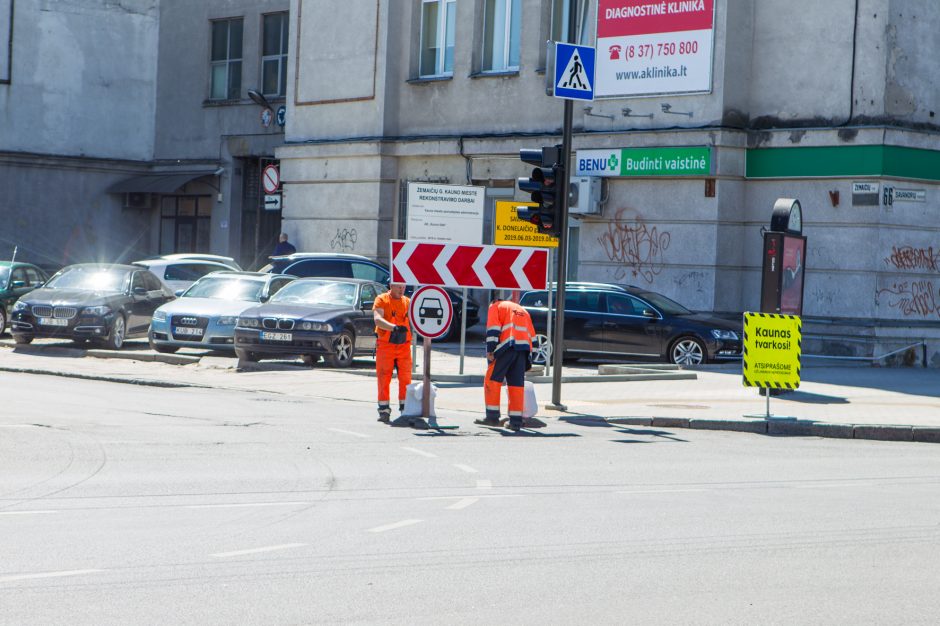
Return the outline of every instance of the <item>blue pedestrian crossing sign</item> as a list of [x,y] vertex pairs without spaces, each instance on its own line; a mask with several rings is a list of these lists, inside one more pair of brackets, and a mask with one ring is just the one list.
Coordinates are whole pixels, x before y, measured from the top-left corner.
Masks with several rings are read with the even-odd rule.
[[594,96],[595,49],[590,47],[556,42],[554,96],[557,98],[592,101]]

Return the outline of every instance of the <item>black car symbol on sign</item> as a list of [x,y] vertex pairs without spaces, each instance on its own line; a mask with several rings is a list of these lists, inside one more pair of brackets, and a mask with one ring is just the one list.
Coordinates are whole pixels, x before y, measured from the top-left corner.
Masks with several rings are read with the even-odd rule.
[[442,319],[444,314],[442,305],[440,299],[435,297],[429,297],[422,300],[421,305],[419,308],[419,316],[421,319],[421,323],[424,324],[426,318],[433,319],[437,319],[438,326],[442,324]]

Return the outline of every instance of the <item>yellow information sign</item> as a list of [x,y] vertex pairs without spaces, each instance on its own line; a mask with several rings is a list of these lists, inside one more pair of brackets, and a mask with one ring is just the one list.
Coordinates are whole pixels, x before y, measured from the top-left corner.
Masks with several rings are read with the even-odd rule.
[[559,245],[558,238],[538,233],[535,225],[519,219],[516,207],[534,207],[539,205],[533,203],[510,201],[496,201],[495,206],[494,237],[494,245],[505,245],[547,248],[554,248]]
[[801,320],[799,316],[777,314],[745,312],[743,330],[743,386],[785,389],[797,389],[800,383],[801,355]]

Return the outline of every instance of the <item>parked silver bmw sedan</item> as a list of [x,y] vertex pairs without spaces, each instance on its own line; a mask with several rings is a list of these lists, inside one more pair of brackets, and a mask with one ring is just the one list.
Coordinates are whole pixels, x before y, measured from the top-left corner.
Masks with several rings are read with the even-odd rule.
[[149,341],[152,348],[159,352],[174,352],[183,347],[220,350],[234,350],[234,329],[239,314],[246,309],[266,301],[284,286],[294,280],[294,276],[249,272],[220,271],[206,275],[191,286],[177,299],[157,309],[152,318],[149,335]]

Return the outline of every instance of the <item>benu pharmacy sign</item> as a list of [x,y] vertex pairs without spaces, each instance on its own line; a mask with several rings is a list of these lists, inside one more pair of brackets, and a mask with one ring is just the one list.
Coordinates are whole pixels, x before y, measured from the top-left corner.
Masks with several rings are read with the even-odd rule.
[[665,177],[688,176],[712,176],[711,151],[709,147],[658,147],[656,148],[630,148],[607,150],[578,150],[576,157],[576,176],[613,177]]

